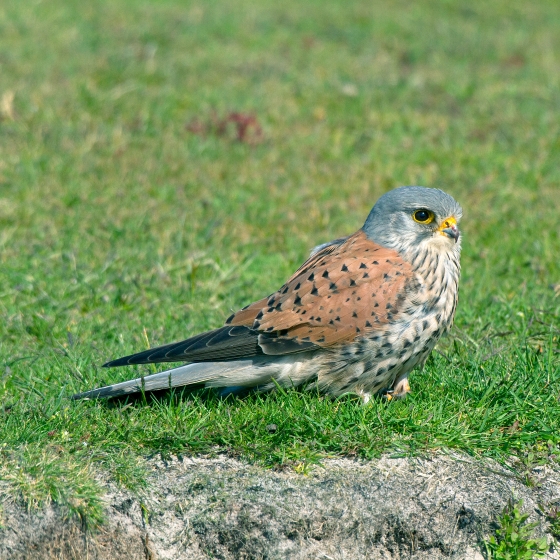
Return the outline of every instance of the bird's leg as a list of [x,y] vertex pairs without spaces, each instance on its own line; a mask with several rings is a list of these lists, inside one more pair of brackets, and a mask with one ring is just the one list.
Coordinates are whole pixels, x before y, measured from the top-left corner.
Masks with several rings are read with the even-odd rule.
[[408,381],[408,374],[405,374],[396,380],[391,388],[385,390],[381,392],[382,397],[390,401],[404,398],[410,391],[410,387]]
[[404,398],[406,394],[410,392],[410,387],[408,381],[408,373],[396,379],[394,384],[390,393],[388,392],[387,398],[390,400]]

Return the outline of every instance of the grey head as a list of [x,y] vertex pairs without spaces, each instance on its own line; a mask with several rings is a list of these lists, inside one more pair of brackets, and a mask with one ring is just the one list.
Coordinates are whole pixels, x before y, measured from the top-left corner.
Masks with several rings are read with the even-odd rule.
[[362,229],[370,239],[383,246],[394,249],[404,254],[414,252],[423,247],[435,249],[439,251],[460,251],[460,239],[457,225],[462,216],[462,208],[450,195],[438,189],[415,186],[406,186],[389,191],[378,200],[368,216]]

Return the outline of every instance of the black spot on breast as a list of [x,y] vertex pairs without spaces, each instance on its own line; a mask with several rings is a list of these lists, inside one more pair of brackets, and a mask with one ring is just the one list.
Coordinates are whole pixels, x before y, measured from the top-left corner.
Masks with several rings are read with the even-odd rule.
[[296,286],[295,285],[294,290],[296,290],[296,291],[300,289],[301,285],[299,281]]
[[329,274],[328,270],[325,270],[322,275],[323,278],[328,278]]
[[[226,325],[231,323],[231,322],[235,316],[235,314],[230,315],[226,320],[225,323]],[[261,317],[262,315],[262,310],[261,312]]]
[[315,296],[319,294],[317,287],[314,285],[310,293]]
[[423,255],[423,256],[420,263],[416,266],[415,265],[415,270],[416,270],[424,265],[425,261],[427,257],[427,253],[426,251]]
[[341,270],[343,272],[348,272],[348,268],[347,268],[346,264],[343,264]]
[[409,348],[407,347],[411,346],[412,342],[411,341],[407,339],[407,341],[406,339],[403,345],[403,348]]
[[368,328],[372,327],[372,324],[370,322],[366,320],[365,325]]
[[337,286],[336,283],[332,282],[331,281],[329,288],[329,289],[335,291],[333,290],[337,290]]
[[379,307],[379,303],[377,301],[374,305],[374,307]]
[[330,325],[334,325],[334,321],[331,319],[329,322]]
[[335,319],[335,321],[339,321],[340,323],[340,319],[341,320],[339,316],[338,315]]
[[294,305],[298,306],[302,305],[301,302],[301,297],[297,293],[294,301]]
[[429,326],[429,324],[427,320],[424,320],[422,324],[422,326],[423,330],[427,330]]
[[362,332],[361,331],[359,327],[356,327],[356,332],[358,333]]
[[278,332],[278,336],[286,336],[288,333],[288,329],[283,329]]
[[303,310],[301,314],[304,315],[307,313],[307,310]]
[[262,318],[264,315],[264,313],[262,309],[257,315],[256,318],[257,320]]
[[285,285],[281,292],[282,294],[286,294],[288,292],[289,286],[287,285]]
[[323,335],[321,338],[317,339],[317,343],[318,342],[320,343],[325,341],[325,337]]
[[371,263],[374,265],[378,265],[379,263],[379,262],[375,260]]
[[361,263],[359,268],[362,269],[367,269],[367,267],[363,262]]
[[314,272],[313,274],[312,272],[308,278],[309,281],[313,281],[314,279]]
[[269,307],[267,310],[268,314],[269,313],[274,311],[274,307]]
[[350,282],[350,287],[355,287],[357,285],[355,281],[353,280],[355,279],[351,279]]
[[270,332],[274,330],[274,328],[275,327],[271,326],[267,328],[266,331],[266,332]]
[[392,277],[388,274],[386,272],[383,276],[384,280],[390,280],[391,278]]
[[357,311],[353,311],[352,316],[353,318],[357,318],[358,316],[356,312]]
[[387,303],[386,305],[386,309],[392,309],[393,307],[391,303]]

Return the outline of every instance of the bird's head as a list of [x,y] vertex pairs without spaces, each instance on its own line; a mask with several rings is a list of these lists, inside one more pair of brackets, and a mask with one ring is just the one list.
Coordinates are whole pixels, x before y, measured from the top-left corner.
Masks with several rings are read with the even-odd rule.
[[431,248],[443,252],[460,250],[460,236],[458,224],[462,216],[462,208],[451,196],[438,189],[415,186],[397,188],[383,195],[376,203],[363,226],[363,230],[369,238],[379,244],[403,253],[422,248]]

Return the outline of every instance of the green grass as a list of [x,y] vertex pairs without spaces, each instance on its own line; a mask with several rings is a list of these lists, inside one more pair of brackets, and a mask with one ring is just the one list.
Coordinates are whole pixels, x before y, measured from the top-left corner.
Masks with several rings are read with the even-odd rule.
[[[531,465],[558,457],[560,441],[560,89],[560,11],[555,0],[539,2],[361,1],[185,3],[177,0],[143,1],[42,2],[9,0],[0,6],[0,495],[36,507],[55,499],[71,512],[99,521],[103,512],[95,473],[102,471],[126,487],[140,490],[146,482],[143,458],[155,454],[228,453],[275,468],[290,467],[303,472],[326,456],[430,453],[450,449],[509,462],[530,482]],[[413,394],[402,402],[375,401],[364,408],[352,397],[331,401],[313,393],[295,392],[221,400],[206,392],[116,403],[69,401],[72,393],[128,378],[148,369],[100,369],[103,361],[221,325],[230,312],[275,290],[318,243],[356,231],[381,193],[403,183],[439,187],[453,194],[465,207],[463,272],[456,328],[433,355],[423,373],[411,376]],[[219,127],[232,111],[254,115],[258,124],[239,142],[234,123]]]
[[495,532],[485,544],[488,560],[531,560],[544,557],[548,549],[547,537],[535,538],[534,531],[539,523],[526,523],[530,515],[521,511],[523,500],[517,501],[510,499],[504,508],[498,520],[498,527]]

